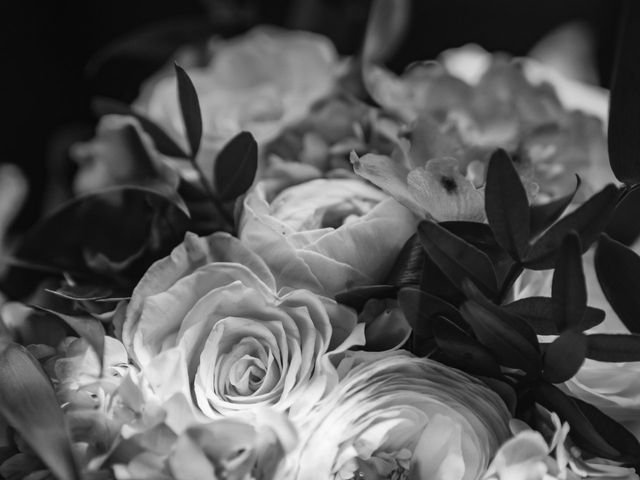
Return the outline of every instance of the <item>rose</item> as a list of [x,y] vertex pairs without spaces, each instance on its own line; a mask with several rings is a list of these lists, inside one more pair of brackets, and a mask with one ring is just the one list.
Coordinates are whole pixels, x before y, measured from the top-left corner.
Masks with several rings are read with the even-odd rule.
[[156,149],[151,138],[143,131],[136,118],[120,115],[107,115],[100,118],[95,137],[87,142],[76,143],[70,150],[70,155],[78,163],[78,171],[74,179],[74,193],[79,194],[91,193],[104,188],[123,185],[137,185],[150,188],[169,195],[175,195],[179,178],[178,173],[170,167]]
[[[198,160],[202,162],[210,162],[223,144],[242,130],[251,131],[260,144],[275,137],[282,127],[304,116],[313,102],[326,95],[334,86],[338,64],[335,49],[327,38],[307,32],[288,31],[272,27],[258,27],[243,35],[230,40],[220,41],[216,47],[210,64],[202,68],[187,69],[195,85],[199,97],[203,119],[203,143]],[[172,75],[158,80],[154,79],[143,88],[141,97],[135,105],[175,137],[181,139],[185,138],[181,116],[176,94],[176,78]],[[204,171],[213,171],[205,166]]]
[[293,449],[296,439],[295,431],[286,418],[276,412],[265,410],[258,415],[256,423],[250,424],[238,419],[225,419],[198,425],[191,426],[167,445],[161,446],[159,450],[149,451],[136,455],[125,464],[116,465],[114,469],[117,480],[140,479],[193,480],[191,479],[214,480],[223,478],[230,480],[248,480],[253,478],[267,480],[282,478],[280,472],[287,454]]
[[270,198],[266,183],[260,181],[246,196],[239,224],[239,236],[242,242],[259,255],[274,273],[279,286],[308,289],[329,296],[354,287],[384,282],[401,248],[415,230],[415,220],[409,211],[380,191],[356,179],[317,179],[284,190],[274,198]]
[[318,296],[306,290],[291,290],[278,294],[273,276],[262,260],[229,234],[216,234],[204,239],[190,233],[170,256],[153,264],[134,290],[123,325],[123,339],[133,357],[140,363],[146,376],[162,402],[177,396],[187,400],[187,405],[195,404],[206,417],[217,418],[222,414],[252,411],[257,407],[270,406],[280,411],[289,410],[299,399],[303,406],[312,403],[334,379],[335,371],[329,360],[330,355],[364,342],[364,325],[357,325],[356,312],[327,298]]
[[427,479],[475,479],[481,476],[501,443],[507,438],[509,413],[499,397],[473,377],[429,359],[415,357],[403,350],[381,354],[360,352],[348,354],[338,367],[341,376],[339,384],[328,397],[311,412],[308,423],[301,431],[301,444],[298,453],[296,479],[404,478]]

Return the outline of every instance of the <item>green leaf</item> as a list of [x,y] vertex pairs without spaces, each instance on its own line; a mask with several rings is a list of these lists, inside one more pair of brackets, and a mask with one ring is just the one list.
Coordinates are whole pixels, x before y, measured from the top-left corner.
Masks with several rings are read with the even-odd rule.
[[0,353],[0,383],[2,390],[0,397],[0,414],[24,439],[49,469],[55,477],[61,480],[72,480],[80,478],[72,453],[71,443],[62,412],[52,386],[49,380],[37,361],[23,346],[11,342]]
[[416,233],[407,240],[397,257],[393,267],[387,278],[385,283],[399,286],[412,285],[419,285],[424,263],[425,253]]
[[587,336],[581,333],[573,332],[569,331],[562,334],[551,343],[545,346],[543,358],[543,370],[542,374],[543,378],[552,383],[562,383],[573,377],[578,371],[584,362],[587,351]]
[[602,290],[613,309],[625,326],[633,333],[640,333],[640,257],[627,247],[603,234],[597,246],[594,260],[596,273]]
[[535,375],[540,372],[541,366],[539,352],[532,342],[530,334],[522,333],[531,327],[516,317],[509,318],[506,314],[487,308],[489,305],[481,305],[473,301],[468,301],[460,308],[464,319],[468,322],[479,341],[491,351],[501,364],[507,367],[520,369],[529,374]]
[[197,92],[189,76],[183,68],[176,64],[174,66],[177,79],[178,97],[182,116],[191,153],[190,158],[195,161],[200,146],[203,128],[202,123],[202,117]]
[[640,335],[634,334],[629,335],[623,334],[592,334],[587,336],[587,357],[597,361],[618,363],[619,362],[636,362],[640,361]]
[[371,299],[376,299],[391,298],[395,297],[397,291],[397,287],[392,285],[369,285],[355,288],[337,293],[335,297],[337,302],[351,307],[358,311],[362,310],[367,301]]
[[420,223],[418,230],[420,240],[427,254],[449,279],[452,283],[460,288],[466,279],[470,279],[487,295],[493,297],[497,292],[497,281],[494,267],[488,256],[477,248],[433,222],[426,220]]
[[248,132],[241,132],[228,142],[217,156],[214,167],[214,178],[216,190],[218,195],[221,200],[226,201],[234,200],[243,194],[251,187],[257,170],[258,156],[257,143],[252,134]]
[[371,5],[363,46],[362,58],[364,62],[382,64],[394,54],[400,45],[409,27],[411,6],[411,0],[375,0]]
[[111,99],[101,97],[97,97],[92,102],[92,110],[100,116],[112,114],[132,116],[137,119],[143,129],[152,139],[156,148],[161,154],[172,157],[183,158],[188,158],[189,156],[161,127],[145,116],[135,111],[127,104]]
[[436,344],[442,351],[447,359],[447,363],[452,366],[462,369],[473,374],[495,377],[500,375],[500,366],[490,351],[483,345],[465,331],[449,320],[443,317],[438,316],[433,319],[433,328]]
[[533,205],[529,208],[530,220],[529,234],[532,239],[537,236],[553,224],[564,212],[575,196],[581,184],[581,178],[576,174],[577,183],[575,189],[572,193],[547,203],[539,205]]
[[503,149],[498,149],[492,154],[487,173],[485,193],[485,208],[489,224],[495,236],[496,241],[515,259],[519,260],[524,258],[530,249],[529,238],[530,219],[529,214],[529,205],[525,189],[511,159]]
[[576,231],[580,238],[582,246],[582,254],[586,251],[598,237],[607,224],[619,197],[619,189],[610,183],[574,211],[561,219],[547,230],[534,244],[523,264],[528,268],[538,270],[554,268],[557,253],[565,236],[572,230]]
[[[528,297],[503,306],[503,309],[510,313],[518,316],[527,322],[533,329],[537,335],[558,335],[562,332],[559,331],[555,321],[561,314],[561,307],[550,298],[546,297]],[[605,312],[599,309],[591,307],[587,307],[582,321],[579,326],[579,330],[584,331],[599,325],[605,319]]]
[[560,332],[570,328],[574,328],[580,325],[583,319],[586,308],[587,298],[586,284],[582,264],[580,240],[576,233],[572,231],[565,237],[560,248],[553,277],[552,290],[552,297],[554,301],[560,308],[559,315],[554,318]]
[[464,331],[471,332],[459,311],[452,305],[445,301],[437,297],[413,287],[405,287],[400,290],[397,297],[399,305],[412,328],[414,332],[423,337],[429,338],[433,335],[432,326],[432,319],[437,316],[444,316],[455,324]]
[[53,315],[63,321],[77,333],[80,337],[84,338],[98,356],[101,370],[103,366],[105,337],[106,333],[102,324],[99,320],[89,315],[77,316],[69,315],[38,306],[33,307],[47,313]]
[[565,394],[555,386],[545,382],[539,382],[535,388],[536,401],[541,405],[551,411],[557,413],[560,419],[569,423],[571,430],[571,438],[579,447],[594,455],[599,456],[604,458],[615,459],[620,457],[620,452],[601,436],[589,419],[579,407],[575,399]]
[[616,177],[624,183],[633,184],[640,182],[640,136],[637,129],[640,124],[640,91],[638,87],[640,83],[640,4],[636,1],[627,1],[622,13],[618,49],[613,76],[611,91],[608,133],[608,145],[610,165]]

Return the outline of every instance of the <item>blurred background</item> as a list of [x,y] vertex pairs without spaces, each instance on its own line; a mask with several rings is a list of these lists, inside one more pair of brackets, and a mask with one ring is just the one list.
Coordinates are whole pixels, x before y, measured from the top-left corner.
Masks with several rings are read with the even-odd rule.
[[[72,142],[91,137],[95,123],[90,107],[90,99],[99,95],[130,102],[136,98],[141,83],[164,64],[185,44],[203,44],[213,35],[229,36],[243,32],[258,24],[267,23],[322,33],[332,39],[341,54],[350,55],[360,49],[371,1],[366,0],[112,0],[105,2],[78,0],[1,2],[0,9],[2,40],[0,92],[4,124],[0,146],[0,162],[17,164],[26,175],[30,188],[26,201],[10,228],[12,233],[24,231],[43,213],[55,205],[65,192],[56,191],[69,185],[75,168],[67,153]],[[465,0],[414,0],[410,28],[397,53],[388,62],[388,66],[399,72],[412,61],[435,58],[442,50],[474,41],[490,51],[503,51],[516,55],[527,55],[533,48],[544,49],[538,40],[568,22],[574,26],[567,38],[568,47],[593,60],[593,69],[584,72],[584,80],[607,87],[610,80],[620,2],[607,0],[518,0],[485,0],[481,2]]]

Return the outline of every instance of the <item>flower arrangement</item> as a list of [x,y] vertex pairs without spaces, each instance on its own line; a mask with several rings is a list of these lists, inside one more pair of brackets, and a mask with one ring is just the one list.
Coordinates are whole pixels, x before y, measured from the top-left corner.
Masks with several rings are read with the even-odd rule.
[[78,195],[27,232],[12,249],[1,287],[8,300],[0,306],[0,476],[9,479],[167,479],[299,480],[422,479],[470,480],[611,478],[637,479],[640,466],[640,306],[637,301],[640,256],[607,234],[607,225],[639,185],[638,140],[625,126],[640,118],[637,85],[630,85],[624,67],[634,60],[637,32],[626,29],[608,115],[608,93],[571,82],[529,59],[513,59],[469,46],[443,53],[439,60],[415,64],[399,77],[375,62],[381,22],[373,15],[361,57],[344,61],[326,38],[306,33],[259,28],[217,45],[208,66],[163,72],[150,80],[133,106],[99,98],[94,105],[101,118],[94,138],[71,149],[79,168],[74,187]]

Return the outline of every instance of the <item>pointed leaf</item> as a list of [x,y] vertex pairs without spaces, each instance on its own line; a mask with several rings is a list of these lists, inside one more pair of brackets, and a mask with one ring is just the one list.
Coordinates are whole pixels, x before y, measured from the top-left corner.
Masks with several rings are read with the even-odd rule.
[[632,333],[640,333],[640,257],[627,247],[603,234],[597,246],[594,262],[597,275],[600,285],[607,299],[620,319]]
[[640,335],[633,334],[629,335],[621,334],[592,334],[587,336],[587,357],[597,361],[608,362],[636,362],[640,361]]
[[464,370],[470,373],[492,377],[500,376],[500,366],[492,354],[487,348],[466,332],[450,321],[443,317],[435,317],[433,323],[433,329],[436,343],[443,352],[448,361],[447,363],[453,366]]
[[392,56],[400,45],[409,26],[411,6],[411,0],[375,0],[371,5],[365,36],[362,55],[363,61],[378,64],[383,63]]
[[473,301],[467,301],[460,310],[464,318],[470,325],[479,341],[491,351],[501,364],[507,367],[520,369],[529,374],[537,374],[541,368],[539,353],[526,337],[513,327],[513,323],[502,317]]
[[398,302],[407,320],[415,332],[422,337],[430,338],[433,334],[432,329],[432,319],[437,316],[444,316],[464,331],[471,332],[459,311],[453,306],[447,302],[437,297],[424,292],[417,288],[405,287],[398,292]]
[[545,382],[539,382],[535,387],[536,400],[539,404],[551,411],[557,413],[560,419],[569,423],[571,430],[571,438],[579,447],[594,455],[605,458],[614,459],[620,457],[620,452],[601,436],[589,419],[579,407],[575,399],[565,394],[555,386]]
[[226,201],[233,200],[246,192],[252,184],[257,170],[258,156],[257,143],[252,134],[248,132],[241,132],[228,142],[223,148],[216,158],[214,177],[216,190],[221,200]]
[[618,188],[610,184],[594,195],[574,211],[561,219],[550,228],[536,241],[524,262],[525,266],[530,269],[539,270],[554,268],[557,252],[566,234],[574,229],[580,237],[583,253],[594,243],[607,224],[616,205],[619,195]]
[[[538,335],[558,335],[561,333],[558,328],[554,319],[561,315],[561,307],[550,298],[546,297],[528,297],[503,306],[504,310],[518,316],[527,322]],[[584,331],[599,325],[605,319],[605,312],[599,309],[591,307],[587,307],[582,321],[579,326],[579,330]]]
[[199,150],[203,131],[201,110],[196,89],[186,71],[175,63],[175,71],[177,79],[178,97],[182,116],[188,141],[190,146],[190,159],[195,159]]
[[584,362],[587,351],[587,336],[581,333],[573,332],[569,331],[562,334],[551,343],[546,345],[543,357],[543,370],[542,374],[543,378],[552,383],[562,383],[573,377],[578,371]]
[[156,148],[161,154],[172,157],[183,158],[188,158],[189,156],[162,128],[145,116],[135,111],[128,105],[119,101],[101,97],[97,97],[92,102],[92,110],[99,115],[107,115],[112,114],[132,116],[138,120],[142,128],[153,140]]
[[620,181],[630,184],[640,183],[640,136],[638,130],[640,123],[640,91],[638,87],[640,83],[640,4],[636,1],[627,1],[623,10],[618,49],[611,90],[608,136],[609,157],[612,170]]
[[399,286],[412,285],[419,285],[424,263],[425,252],[416,233],[405,242],[405,244],[398,255],[395,263],[387,278],[386,283]]
[[106,333],[102,324],[99,320],[89,315],[77,316],[69,315],[51,310],[43,307],[35,306],[36,309],[51,314],[65,322],[70,327],[81,337],[87,341],[98,357],[101,370],[103,365],[105,337]]
[[545,204],[531,206],[529,210],[530,214],[530,237],[533,238],[551,226],[564,212],[571,203],[581,185],[581,178],[576,174],[577,183],[575,189],[572,193],[549,202]]
[[511,159],[503,149],[497,149],[491,157],[487,173],[485,193],[485,207],[488,221],[498,243],[515,259],[519,260],[525,257],[530,249],[529,240],[530,221],[529,216],[529,205],[525,189]]
[[61,480],[80,479],[71,450],[71,443],[62,412],[50,381],[35,358],[21,345],[10,343],[0,353],[0,383],[2,390],[0,397],[0,415],[15,429],[55,476]]
[[586,309],[587,295],[585,279],[582,264],[580,240],[576,233],[572,231],[565,238],[558,253],[552,286],[552,297],[555,303],[560,307],[559,316],[554,317],[560,332],[570,328],[574,328],[581,324]]
[[362,309],[368,300],[373,299],[394,298],[397,291],[397,287],[390,285],[371,285],[354,288],[337,293],[335,297],[337,302],[351,307],[358,311],[362,310]]
[[493,297],[497,291],[497,281],[493,265],[487,255],[472,245],[431,221],[426,220],[421,222],[418,228],[419,237],[427,254],[442,271],[456,286],[460,287],[466,279],[470,279],[487,295]]

